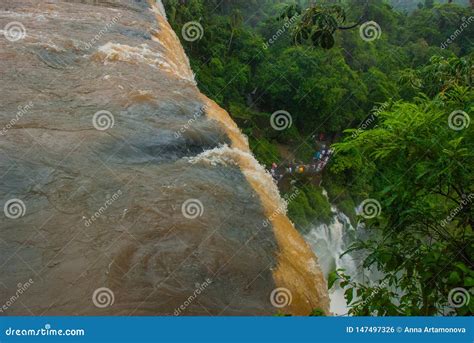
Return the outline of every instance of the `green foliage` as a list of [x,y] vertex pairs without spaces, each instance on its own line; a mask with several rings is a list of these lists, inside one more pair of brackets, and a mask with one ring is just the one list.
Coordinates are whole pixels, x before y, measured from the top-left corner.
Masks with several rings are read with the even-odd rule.
[[457,87],[471,87],[473,82],[473,77],[472,73],[473,65],[473,60],[472,55],[469,57],[462,58],[454,57],[446,58],[439,56],[433,56],[428,64],[416,70],[410,69],[404,70],[400,78],[399,82],[402,87],[402,92],[413,95],[405,98],[411,99],[420,92],[432,97],[438,94],[442,97],[448,91]]
[[423,7],[427,8],[431,8],[438,4],[445,4],[449,1],[459,5],[465,6],[469,6],[470,0],[426,0],[422,1],[422,0],[418,1],[414,0],[390,0],[390,3],[398,10],[411,12],[417,8],[422,9]]
[[326,316],[325,312],[322,309],[316,308],[314,309],[313,309],[309,315],[310,316]]
[[354,191],[352,195],[346,184],[344,186],[344,180],[342,180],[341,175],[333,173],[331,169],[326,170],[323,180],[322,186],[326,189],[331,204],[333,204],[341,211],[348,216],[350,220],[352,225],[355,227],[357,223],[357,219],[355,209],[357,206],[352,197],[357,195]]
[[318,223],[330,223],[333,217],[329,203],[322,193],[322,188],[311,184],[302,184],[297,186],[300,191],[297,197],[288,203],[288,216],[302,232],[306,232],[310,229],[312,224]]
[[[474,235],[472,229],[474,215],[472,206],[473,190],[474,144],[473,126],[468,126],[461,130],[453,130],[450,126],[450,113],[461,110],[472,114],[474,94],[473,89],[458,85],[458,80],[464,80],[466,75],[462,73],[442,73],[443,82],[452,85],[431,99],[421,95],[413,102],[398,101],[390,108],[380,113],[377,127],[349,137],[335,146],[338,153],[334,165],[334,170],[344,174],[348,184],[353,179],[361,180],[358,192],[362,194],[364,182],[371,185],[366,189],[372,198],[377,199],[381,204],[382,212],[380,216],[366,222],[368,229],[374,232],[375,239],[356,243],[352,248],[365,250],[369,254],[363,265],[368,268],[374,266],[386,275],[380,282],[383,287],[349,283],[359,294],[352,304],[353,314],[406,315],[429,315],[445,313],[450,290],[457,287],[471,287],[474,271],[469,264],[474,254]],[[433,59],[431,64],[420,69],[420,73],[437,70],[438,60]],[[472,303],[455,310],[460,315],[472,314]],[[458,60],[450,60],[452,69],[458,64]]]
[[[367,7],[365,1],[348,0],[344,6],[326,0],[304,7],[308,2],[293,3],[288,1],[282,3],[270,0],[241,1],[167,0],[165,4],[171,24],[178,34],[187,21],[199,21],[204,29],[204,36],[197,42],[182,41],[188,54],[200,88],[206,94],[228,110],[231,104],[247,108],[251,98],[253,111],[271,114],[281,108],[291,113],[296,132],[280,132],[278,137],[271,136],[270,130],[258,130],[268,126],[248,120],[241,127],[266,138],[269,142],[274,139],[286,143],[315,130],[332,133],[360,123],[376,102],[383,102],[390,98],[409,98],[424,90],[404,86],[398,82],[414,68],[427,62],[435,54],[451,59],[454,54],[466,53],[472,49],[471,44],[467,39],[474,26],[470,25],[446,50],[439,47],[450,33],[455,32],[466,18],[473,14],[472,9],[451,5],[436,6],[432,9],[423,8],[407,16],[392,10],[383,0],[369,0]],[[381,24],[383,33],[381,38],[372,43],[367,43],[360,38],[358,29],[342,30],[337,28],[359,22],[360,18],[373,20]],[[307,40],[315,40],[318,46],[334,45],[333,49],[327,51],[306,46],[295,47],[291,38],[295,36],[308,35]],[[433,88],[438,87],[438,79],[425,80],[424,87],[428,87],[434,81]],[[298,20],[290,21],[299,14]]]
[[[427,8],[416,11],[407,18],[405,36],[410,41],[422,40],[426,41],[428,45],[441,47],[444,43],[451,51],[458,51],[459,54],[467,54],[473,50],[472,41],[469,37],[474,36],[474,27],[467,22],[468,18],[473,15],[472,8],[467,8],[454,5],[438,5],[431,9]],[[452,42],[447,44],[447,39],[452,36],[456,38]]]
[[[404,2],[410,14],[395,11],[383,0],[355,1],[318,1],[314,6],[305,1],[286,7],[291,1],[259,0],[167,0],[165,4],[170,22],[179,36],[183,25],[189,21],[199,21],[204,28],[204,36],[197,42],[183,42],[201,90],[229,111],[249,140],[257,159],[265,165],[282,161],[276,143],[295,147],[295,157],[307,162],[313,153],[309,137],[316,132],[339,133],[349,127],[359,127],[377,104],[387,103],[368,129],[347,131],[350,136],[337,145],[337,157],[325,171],[323,184],[332,202],[356,223],[355,205],[368,198],[378,199],[382,206],[382,215],[365,222],[371,239],[354,244],[350,249],[366,251],[365,268],[375,267],[385,276],[373,284],[357,284],[341,271],[329,278],[331,283],[339,282],[354,315],[414,315],[449,314],[468,315],[474,312],[473,296],[466,306],[446,312],[449,291],[457,287],[472,288],[474,278],[471,261],[474,254],[472,226],[472,203],[466,205],[464,196],[472,194],[473,124],[461,131],[450,130],[447,122],[451,112],[461,110],[472,115],[474,95],[472,89],[473,47],[472,40],[474,25],[464,26],[466,18],[473,16],[472,8],[427,1],[417,10],[411,1]],[[306,180],[297,180],[302,193],[288,205],[288,215],[302,231],[315,221],[328,223],[332,217],[329,204],[318,187],[306,184]],[[341,26],[359,22],[360,18],[376,21],[382,29],[382,37],[372,42],[361,40],[358,29],[341,30]],[[291,113],[293,124],[288,130],[276,131],[270,127],[270,115],[279,109]],[[450,213],[462,204],[462,208],[451,218]]]
[[[314,308],[308,316],[326,316],[325,311],[319,308]],[[279,312],[273,316],[278,317],[290,317],[293,315],[284,313],[281,312]]]
[[334,5],[326,6],[313,4],[308,8],[303,11],[297,6],[293,5],[289,5],[282,16],[287,19],[296,16],[300,16],[300,19],[293,33],[293,38],[296,44],[301,44],[308,41],[314,46],[319,46],[325,49],[330,49],[334,47],[335,41],[334,35],[336,31],[345,20],[346,18],[346,14],[343,8],[338,5]]
[[280,156],[278,150],[275,145],[270,142],[263,137],[259,139],[255,139],[251,136],[249,143],[250,143],[250,147],[255,156],[260,163],[267,166],[271,166],[273,162],[278,163],[280,162]]
[[[293,47],[285,50],[281,55],[269,57],[270,63],[263,65],[256,81],[256,85],[263,90],[259,105],[265,108],[284,109],[291,113],[293,117],[294,124],[301,132],[312,132],[324,124],[325,129],[332,132],[336,132],[346,127],[347,123],[357,119],[362,119],[363,113],[359,107],[352,101],[347,101],[350,96],[354,97],[355,101],[362,102],[366,101],[367,92],[363,82],[359,77],[345,62],[342,52],[338,50],[331,50],[327,52],[320,50],[308,50],[302,47]],[[332,114],[328,121],[325,117]]]

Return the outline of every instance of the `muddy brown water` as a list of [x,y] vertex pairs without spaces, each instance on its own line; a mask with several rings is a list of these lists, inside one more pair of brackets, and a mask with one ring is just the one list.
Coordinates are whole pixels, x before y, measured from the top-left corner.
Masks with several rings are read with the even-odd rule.
[[[143,1],[49,1],[3,0],[0,5],[0,51],[1,90],[0,126],[1,208],[13,199],[19,207],[5,207],[0,220],[0,315],[173,315],[178,311],[180,315],[271,315],[279,312],[306,315],[314,308],[329,309],[326,285],[316,257],[281,210],[283,203],[271,178],[251,155],[246,139],[226,112],[199,92],[187,59],[177,37],[168,24],[160,4]],[[270,296],[281,289],[289,292],[291,302],[283,299],[283,307]],[[13,32],[11,22],[20,30]],[[96,295],[106,288],[106,295]],[[196,206],[186,207],[189,201]]]

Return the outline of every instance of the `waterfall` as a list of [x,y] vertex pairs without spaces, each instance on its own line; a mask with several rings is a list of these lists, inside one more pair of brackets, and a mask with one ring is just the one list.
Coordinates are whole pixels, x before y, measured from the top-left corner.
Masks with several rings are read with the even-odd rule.
[[[34,278],[34,284],[8,312],[13,315],[172,315],[180,308],[179,315],[272,315],[277,314],[308,315],[315,307],[329,314],[329,299],[325,280],[315,254],[286,216],[285,205],[271,176],[251,153],[247,138],[225,110],[201,93],[180,40],[167,21],[161,1],[91,0],[31,4],[31,0],[5,0],[0,3],[0,21],[13,23],[11,35],[16,40],[1,39],[2,63],[1,74],[10,86],[1,88],[4,99],[0,113],[0,126],[5,127],[0,146],[0,166],[5,172],[0,181],[4,204],[13,201],[22,208],[21,219],[0,221],[0,276],[0,305],[17,292],[18,284]],[[92,301],[105,288],[114,306],[100,307]],[[205,280],[209,285],[196,302],[187,301]],[[288,301],[281,304],[281,294],[288,295]]]
[[[331,224],[321,224],[313,225],[310,230],[304,237],[314,251],[318,253],[319,263],[324,274],[327,279],[329,273],[340,268],[345,269],[345,273],[357,279],[357,264],[352,254],[346,254],[341,256],[355,238],[356,234],[356,230],[352,225],[348,217],[337,209],[334,205],[331,205],[331,210],[334,216]],[[330,311],[335,315],[347,315],[348,309],[344,296],[344,290],[337,285],[335,285],[329,292],[330,300]],[[328,199],[326,190],[323,190],[323,195]]]

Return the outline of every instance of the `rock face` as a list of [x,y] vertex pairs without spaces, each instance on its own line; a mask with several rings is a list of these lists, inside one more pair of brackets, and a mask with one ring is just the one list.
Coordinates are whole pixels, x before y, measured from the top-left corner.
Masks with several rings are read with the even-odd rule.
[[279,312],[306,315],[314,308],[329,309],[326,285],[315,256],[284,214],[284,205],[271,178],[251,155],[247,142],[227,113],[199,92],[187,59],[177,37],[166,21],[161,4],[142,1],[53,1],[3,0],[0,5],[0,69],[2,77],[0,119],[1,206],[0,235],[0,315],[271,315]]

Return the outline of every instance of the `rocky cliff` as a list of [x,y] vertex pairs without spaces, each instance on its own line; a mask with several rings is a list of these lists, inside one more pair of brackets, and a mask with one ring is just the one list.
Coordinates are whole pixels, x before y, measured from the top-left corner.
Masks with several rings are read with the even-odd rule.
[[59,1],[5,0],[0,3],[0,50],[1,58],[0,159],[2,174],[0,181],[3,211],[0,223],[0,315],[270,315],[280,312],[306,316],[314,307],[329,311],[326,284],[315,256],[285,215],[284,205],[271,178],[252,156],[246,139],[226,112],[199,92],[181,43],[168,24],[161,4],[142,1]]

